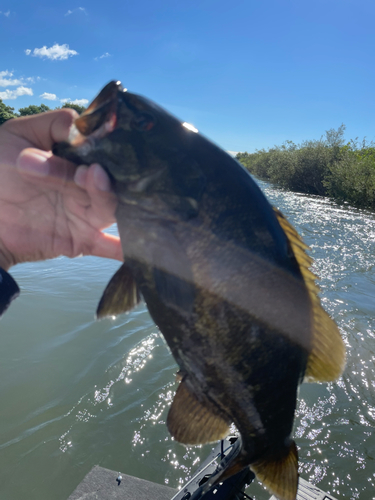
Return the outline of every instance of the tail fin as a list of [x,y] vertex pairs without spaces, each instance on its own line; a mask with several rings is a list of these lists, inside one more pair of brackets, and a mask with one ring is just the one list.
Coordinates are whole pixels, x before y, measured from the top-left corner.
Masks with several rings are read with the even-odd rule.
[[266,488],[280,500],[296,500],[298,485],[298,453],[294,441],[292,441],[290,446],[288,455],[280,459],[274,460],[270,459],[253,463],[250,467]]

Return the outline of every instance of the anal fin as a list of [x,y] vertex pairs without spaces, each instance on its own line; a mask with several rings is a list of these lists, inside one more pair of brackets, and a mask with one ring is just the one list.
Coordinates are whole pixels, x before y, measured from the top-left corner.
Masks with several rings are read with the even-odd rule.
[[250,467],[265,487],[280,500],[296,500],[298,485],[298,452],[294,441],[292,441],[287,455],[281,458],[275,459],[271,458],[252,463]]
[[198,444],[205,444],[222,439],[228,435],[230,422],[221,415],[218,409],[211,403],[207,400],[203,401],[199,401],[197,396],[188,388],[185,381],[181,381],[168,414],[167,421],[167,426],[170,433],[178,442],[191,445]]
[[139,291],[131,270],[125,262],[113,276],[105,289],[98,305],[96,313],[96,317],[99,319],[110,316],[116,316],[119,314],[129,311],[139,303],[141,299]]

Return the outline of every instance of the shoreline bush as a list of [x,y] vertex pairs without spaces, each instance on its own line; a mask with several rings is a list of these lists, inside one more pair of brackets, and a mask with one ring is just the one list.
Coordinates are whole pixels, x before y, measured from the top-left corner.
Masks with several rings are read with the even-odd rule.
[[306,141],[298,145],[289,140],[280,146],[275,146],[267,150],[258,150],[254,153],[238,153],[236,157],[252,174],[261,179],[269,181],[279,186],[292,191],[331,197],[339,202],[347,202],[356,207],[375,210],[375,144],[364,141],[360,144],[357,140],[352,140],[345,144],[344,137],[345,127],[343,123],[337,130],[331,128],[320,140]]
[[[9,119],[16,118],[24,116],[28,116],[45,112],[52,110],[48,106],[42,103],[41,105],[30,105],[24,108],[20,108],[16,113],[14,108],[7,105],[0,98],[0,125],[4,123]],[[70,108],[76,110],[80,114],[87,108],[70,102],[65,102],[61,107],[57,107],[53,109]]]

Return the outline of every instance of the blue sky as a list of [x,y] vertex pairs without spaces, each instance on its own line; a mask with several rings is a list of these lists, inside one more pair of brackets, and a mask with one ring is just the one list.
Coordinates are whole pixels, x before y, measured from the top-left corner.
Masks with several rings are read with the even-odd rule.
[[129,90],[149,97],[185,121],[192,123],[203,133],[225,149],[235,151],[252,151],[290,140],[298,143],[306,139],[318,139],[327,129],[336,128],[345,122],[347,139],[358,137],[375,141],[375,2],[371,0],[248,0],[244,1],[200,0],[126,0],[49,2],[45,1],[0,0],[0,97],[8,105],[18,108],[43,102],[53,108],[65,100],[84,103],[91,100],[109,80],[120,80]]

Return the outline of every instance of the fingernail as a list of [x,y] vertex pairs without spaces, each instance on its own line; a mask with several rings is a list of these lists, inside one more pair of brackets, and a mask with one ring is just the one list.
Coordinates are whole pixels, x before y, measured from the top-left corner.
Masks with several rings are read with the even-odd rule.
[[93,175],[95,186],[98,190],[107,192],[111,191],[111,186],[110,181],[107,175],[104,170],[103,170],[99,164],[94,164],[93,167],[94,170]]
[[75,184],[84,189],[86,184],[86,178],[88,167],[84,165],[82,165],[77,168],[74,176],[74,180]]
[[48,162],[49,158],[42,154],[38,154],[37,152],[27,152],[23,153],[21,152],[17,160],[17,167],[21,170],[25,172],[30,174],[37,175],[45,177],[49,174],[49,166]]

